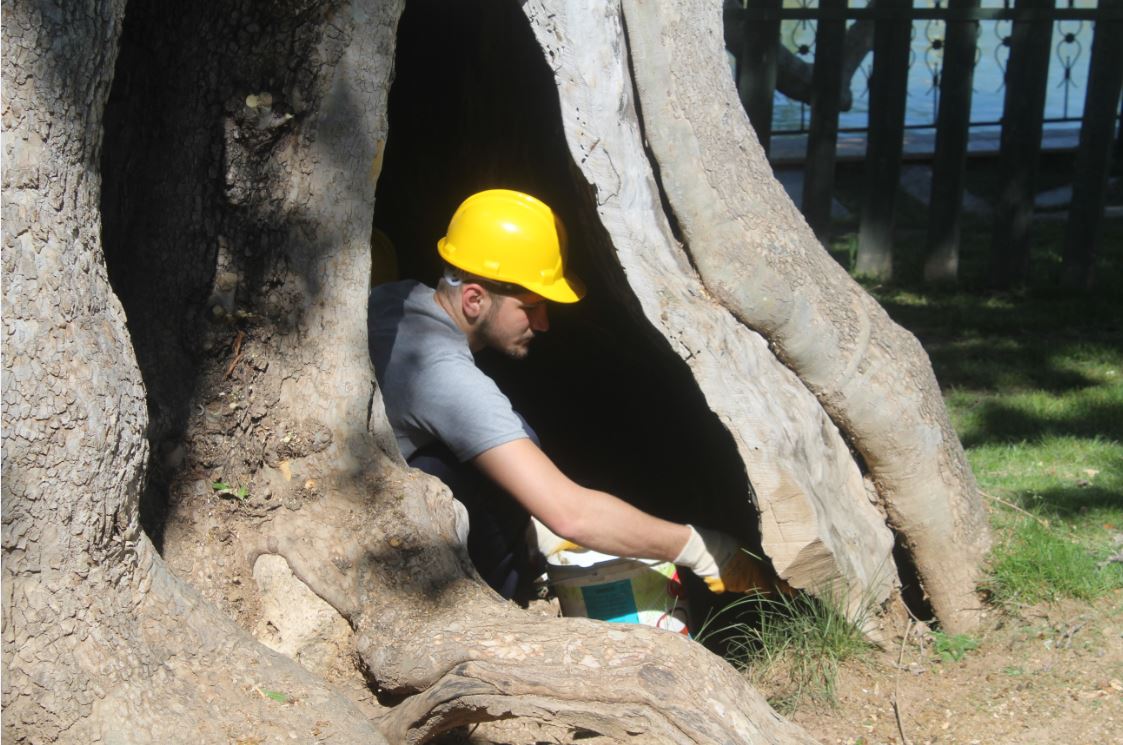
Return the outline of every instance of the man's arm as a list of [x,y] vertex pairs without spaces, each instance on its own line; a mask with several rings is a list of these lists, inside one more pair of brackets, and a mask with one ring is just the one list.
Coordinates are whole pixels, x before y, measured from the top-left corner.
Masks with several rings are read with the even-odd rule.
[[567,477],[538,446],[528,439],[518,439],[487,450],[472,461],[481,471],[514,497],[530,513],[558,535],[582,546],[610,555],[673,561],[679,556],[691,535],[690,527],[653,517],[608,493],[582,487]]

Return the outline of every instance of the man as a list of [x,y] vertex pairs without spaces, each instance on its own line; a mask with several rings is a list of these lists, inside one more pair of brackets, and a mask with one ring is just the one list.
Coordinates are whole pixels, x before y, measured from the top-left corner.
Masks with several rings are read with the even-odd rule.
[[410,464],[442,479],[469,511],[469,552],[482,577],[506,598],[538,573],[524,563],[527,514],[567,541],[607,554],[674,562],[696,572],[715,591],[744,591],[762,585],[766,574],[730,536],[653,517],[610,494],[578,485],[561,472],[539,446],[537,437],[493,381],[475,366],[473,355],[487,347],[515,358],[524,358],[535,335],[549,330],[546,301],[573,303],[583,296],[583,288],[564,268],[564,230],[548,206],[528,194],[499,189],[475,193],[460,205],[437,249],[448,267],[435,290],[410,280],[375,287],[370,298],[370,348],[388,415],[403,455]]

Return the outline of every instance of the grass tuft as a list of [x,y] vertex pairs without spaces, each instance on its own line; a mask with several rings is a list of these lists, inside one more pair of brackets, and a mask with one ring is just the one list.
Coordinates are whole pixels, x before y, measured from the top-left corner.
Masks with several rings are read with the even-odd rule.
[[[764,691],[771,705],[782,713],[791,712],[806,700],[835,706],[838,669],[843,662],[865,656],[872,648],[860,629],[862,618],[849,620],[842,609],[847,605],[829,598],[823,600],[801,594],[793,597],[769,598],[757,595],[745,597],[728,606],[707,622],[697,634],[698,641],[723,648],[725,658],[743,671],[754,685]],[[715,627],[713,622],[723,614],[732,614],[733,622]]]

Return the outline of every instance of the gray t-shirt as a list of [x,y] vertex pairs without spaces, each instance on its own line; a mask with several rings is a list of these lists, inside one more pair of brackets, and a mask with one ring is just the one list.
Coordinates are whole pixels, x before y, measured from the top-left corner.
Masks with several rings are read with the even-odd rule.
[[442,441],[462,463],[493,447],[528,436],[521,419],[495,383],[476,366],[465,335],[436,301],[433,289],[411,279],[377,286],[370,294],[368,318],[371,355],[389,419],[404,457],[408,459],[418,450],[435,441]]

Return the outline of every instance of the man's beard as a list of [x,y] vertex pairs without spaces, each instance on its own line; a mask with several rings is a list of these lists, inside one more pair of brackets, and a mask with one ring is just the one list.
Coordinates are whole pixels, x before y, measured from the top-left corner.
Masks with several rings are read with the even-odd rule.
[[479,333],[488,348],[495,350],[512,359],[521,360],[527,358],[529,351],[529,344],[534,336],[533,331],[528,331],[526,336],[516,340],[505,338],[497,333],[492,323],[492,319],[498,309],[493,305],[491,310],[481,319]]

